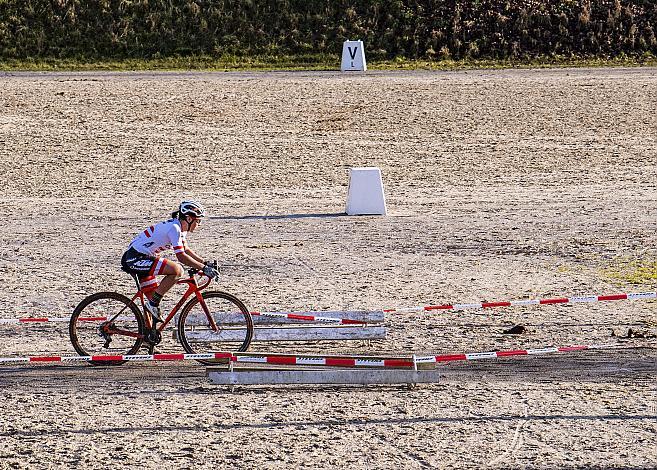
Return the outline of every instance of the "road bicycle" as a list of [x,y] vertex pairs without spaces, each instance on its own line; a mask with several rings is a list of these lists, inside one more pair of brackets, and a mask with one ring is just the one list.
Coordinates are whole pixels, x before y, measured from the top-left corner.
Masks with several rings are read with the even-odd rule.
[[[176,284],[187,285],[187,290],[162,322],[153,323],[144,306],[146,295],[140,287],[137,275],[131,274],[137,285],[137,291],[131,299],[117,292],[99,292],[86,297],[75,309],[69,322],[69,335],[74,348],[80,355],[87,356],[107,355],[117,356],[117,360],[88,361],[93,365],[119,365],[125,362],[120,356],[136,354],[143,345],[147,346],[150,355],[162,340],[162,332],[180,310],[176,335],[185,351],[192,354],[206,353],[214,351],[247,351],[253,336],[253,320],[245,304],[233,295],[219,291],[204,291],[213,280],[198,269],[188,269],[189,277],[179,280]],[[202,363],[212,365],[212,361],[197,359]],[[141,308],[135,302],[138,298]]]

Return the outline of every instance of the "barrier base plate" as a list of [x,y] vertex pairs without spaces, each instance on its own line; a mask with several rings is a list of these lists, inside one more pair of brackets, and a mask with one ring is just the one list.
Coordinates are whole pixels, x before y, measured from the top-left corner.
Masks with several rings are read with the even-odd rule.
[[276,370],[268,369],[235,369],[231,370],[219,367],[211,367],[206,370],[211,383],[222,385],[259,385],[282,384],[327,384],[331,385],[340,384],[344,385],[355,384],[359,385],[382,384],[406,384],[435,383],[439,382],[440,374],[438,370],[400,370],[396,369],[388,370],[338,369],[319,369],[315,370],[281,369]]

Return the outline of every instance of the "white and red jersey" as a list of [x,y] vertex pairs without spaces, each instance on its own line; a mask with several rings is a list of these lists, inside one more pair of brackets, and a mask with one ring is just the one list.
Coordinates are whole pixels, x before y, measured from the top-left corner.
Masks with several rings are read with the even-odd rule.
[[135,237],[129,246],[141,253],[157,257],[159,253],[165,250],[172,249],[175,254],[183,252],[188,249],[186,238],[187,232],[183,232],[181,229],[180,221],[176,219],[170,219],[148,228]]

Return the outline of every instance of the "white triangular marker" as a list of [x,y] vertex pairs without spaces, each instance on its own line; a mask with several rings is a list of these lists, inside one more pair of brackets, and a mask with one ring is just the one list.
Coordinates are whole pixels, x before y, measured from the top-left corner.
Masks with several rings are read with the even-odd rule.
[[344,41],[343,47],[341,67],[341,71],[366,71],[367,69],[363,42],[361,39],[356,41]]
[[383,187],[381,172],[379,168],[373,167],[366,167],[362,168],[350,168],[350,178],[346,208],[347,215],[386,215],[387,212]]

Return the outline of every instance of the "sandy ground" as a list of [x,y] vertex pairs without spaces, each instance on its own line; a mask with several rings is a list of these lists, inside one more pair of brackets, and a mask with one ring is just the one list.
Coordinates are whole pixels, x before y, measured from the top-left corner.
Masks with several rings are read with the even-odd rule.
[[[219,259],[223,267],[222,287],[247,301],[253,310],[359,309],[657,290],[656,282],[630,286],[611,275],[635,261],[657,260],[657,93],[655,68],[429,73],[96,74],[5,74],[0,76],[0,249],[0,318],[68,315],[81,299],[97,290],[131,291],[131,280],[117,268],[120,255],[135,232],[167,216],[183,196],[203,200],[213,216],[190,241],[201,254]],[[637,349],[447,365],[443,383],[408,390],[404,387],[240,387],[234,392],[209,384],[203,367],[191,363],[143,364],[108,369],[77,365],[0,367],[0,468],[208,467],[427,468],[431,467],[602,468],[657,466],[657,356],[654,339],[619,339],[629,328],[655,333],[657,309],[653,300],[494,310],[487,312],[392,314],[387,317],[388,338],[370,343],[297,345],[317,353],[462,352],[573,344],[622,343]],[[65,324],[1,326],[0,355],[72,354]],[[379,166],[383,173],[389,212],[388,217],[343,217],[350,166]],[[527,326],[528,334],[512,337],[501,332],[515,323]],[[170,337],[162,349],[181,351]]]

